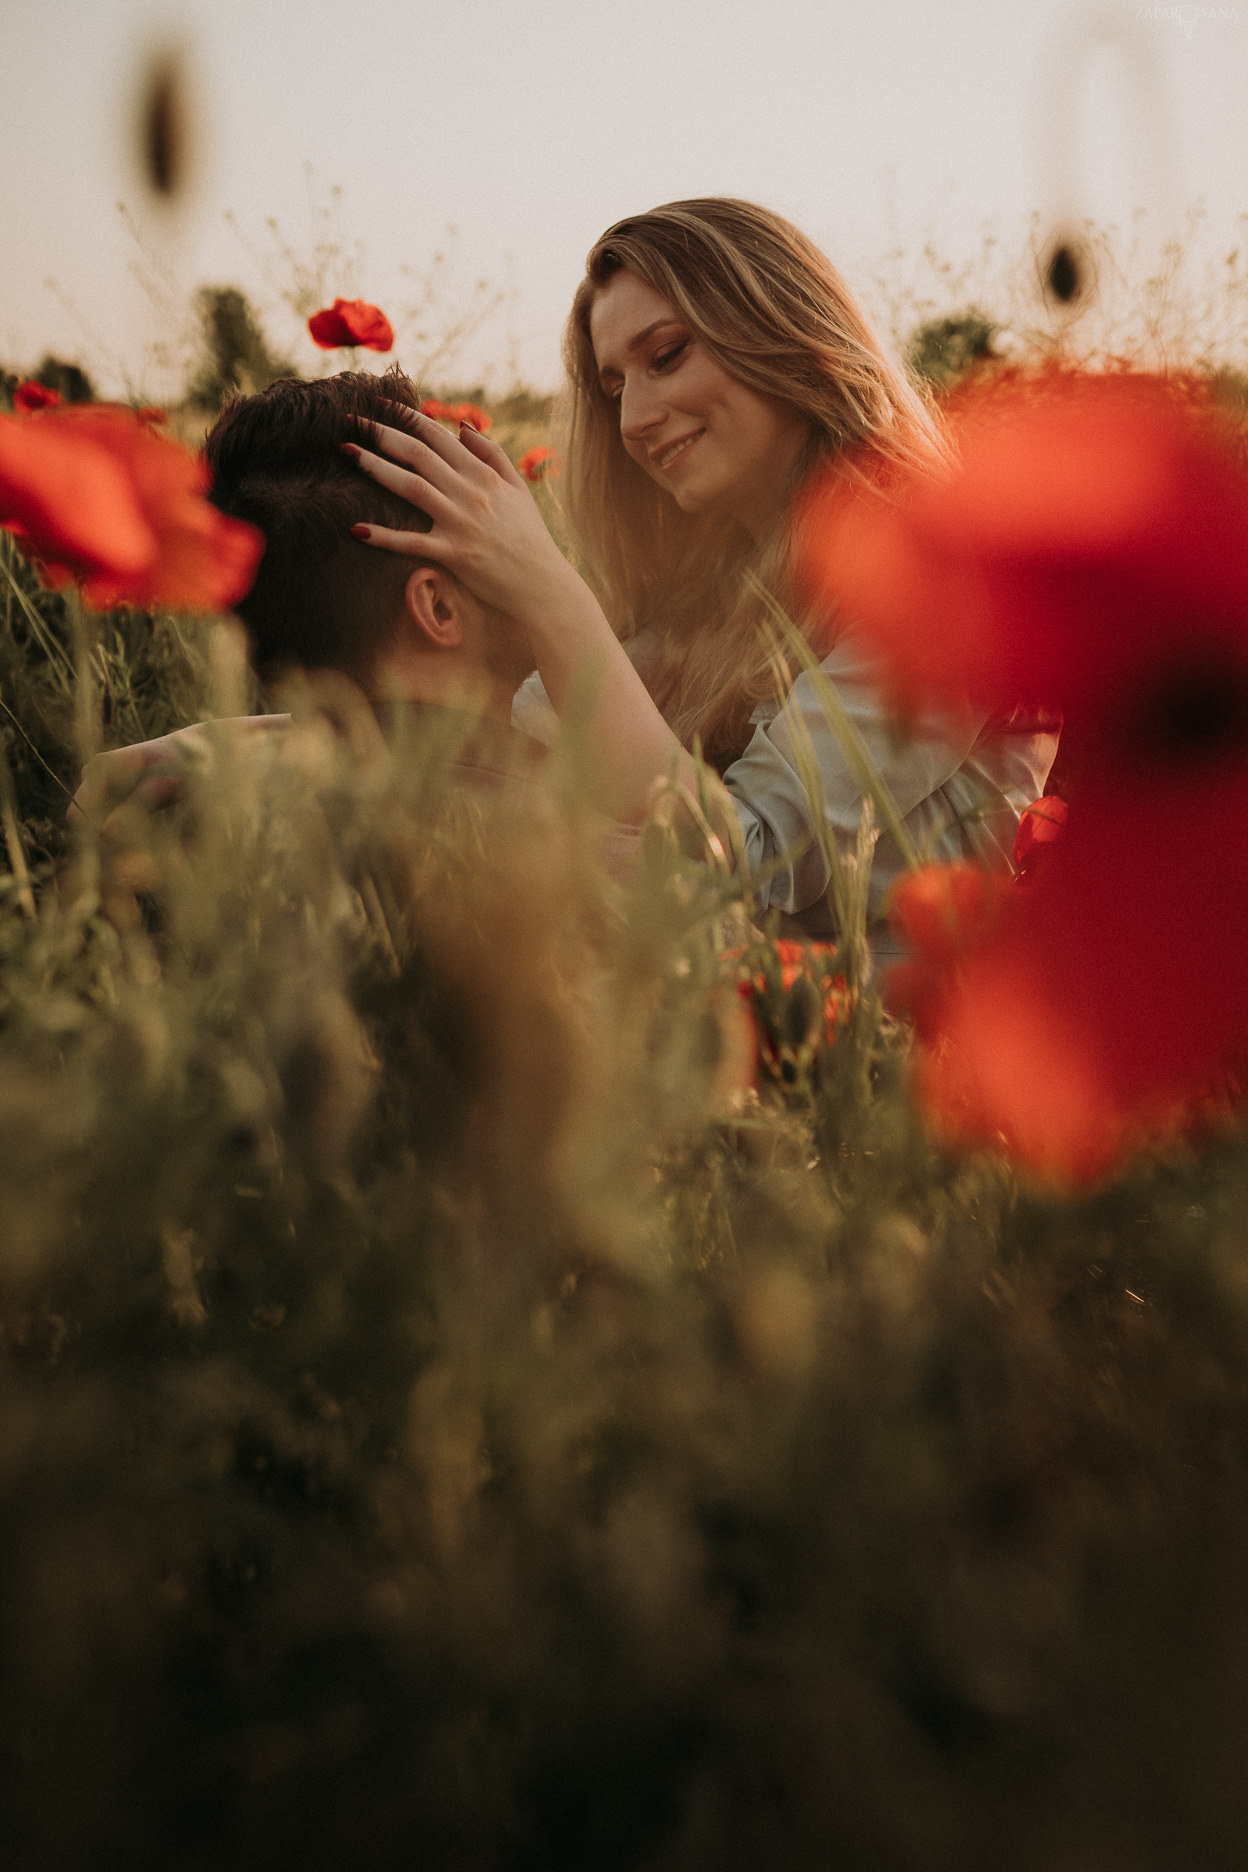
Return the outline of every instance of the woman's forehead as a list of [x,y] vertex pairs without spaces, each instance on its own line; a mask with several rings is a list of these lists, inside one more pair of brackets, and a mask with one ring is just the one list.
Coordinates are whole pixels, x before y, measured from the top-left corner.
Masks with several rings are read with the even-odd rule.
[[596,293],[590,309],[589,330],[596,363],[600,372],[608,366],[618,367],[657,324],[678,322],[678,315],[669,301],[654,288],[628,269],[619,269]]

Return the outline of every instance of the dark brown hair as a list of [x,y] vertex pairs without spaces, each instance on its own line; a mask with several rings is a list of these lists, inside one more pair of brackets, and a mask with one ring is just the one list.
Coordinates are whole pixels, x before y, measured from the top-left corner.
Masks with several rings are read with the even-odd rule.
[[367,688],[398,627],[404,587],[416,561],[374,548],[351,537],[350,525],[361,520],[427,532],[429,517],[364,477],[342,450],[343,443],[361,440],[360,418],[407,427],[420,402],[415,385],[397,367],[380,376],[354,371],[315,381],[280,379],[255,395],[234,398],[222,411],[204,443],[212,478],[211,499],[223,512],[251,522],[264,534],[266,545],[254,584],[235,609],[249,632],[253,665],[265,681],[292,667],[340,670]]

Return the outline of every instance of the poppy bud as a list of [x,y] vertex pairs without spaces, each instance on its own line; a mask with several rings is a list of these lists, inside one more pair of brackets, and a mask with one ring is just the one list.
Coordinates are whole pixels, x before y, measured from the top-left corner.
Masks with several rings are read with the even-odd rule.
[[167,47],[152,57],[140,96],[138,128],[139,155],[144,175],[154,194],[170,201],[185,188],[190,165],[189,117],[182,54]]
[[823,1012],[821,996],[813,980],[807,974],[798,974],[786,996],[783,1014],[783,1032],[785,1043],[795,1050],[806,1044],[817,1032]]
[[1043,288],[1046,296],[1064,306],[1072,306],[1090,293],[1092,282],[1091,258],[1084,243],[1075,237],[1058,235],[1049,248],[1043,266]]

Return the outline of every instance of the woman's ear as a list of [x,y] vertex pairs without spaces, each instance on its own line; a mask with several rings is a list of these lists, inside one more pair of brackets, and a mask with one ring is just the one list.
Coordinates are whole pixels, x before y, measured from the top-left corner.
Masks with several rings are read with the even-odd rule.
[[444,572],[438,567],[422,565],[411,573],[405,587],[404,598],[406,615],[429,647],[440,650],[456,650],[461,648],[464,640],[456,593]]

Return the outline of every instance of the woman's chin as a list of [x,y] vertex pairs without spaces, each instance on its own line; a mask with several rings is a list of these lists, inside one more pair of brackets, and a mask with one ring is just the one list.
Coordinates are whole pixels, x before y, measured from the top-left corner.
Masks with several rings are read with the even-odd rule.
[[672,479],[665,478],[657,482],[664,492],[683,512],[692,515],[725,511],[724,490],[716,487],[707,476],[696,473],[678,471]]
[[713,503],[713,497],[695,481],[684,485],[671,486],[666,490],[683,512],[694,514],[705,512]]

